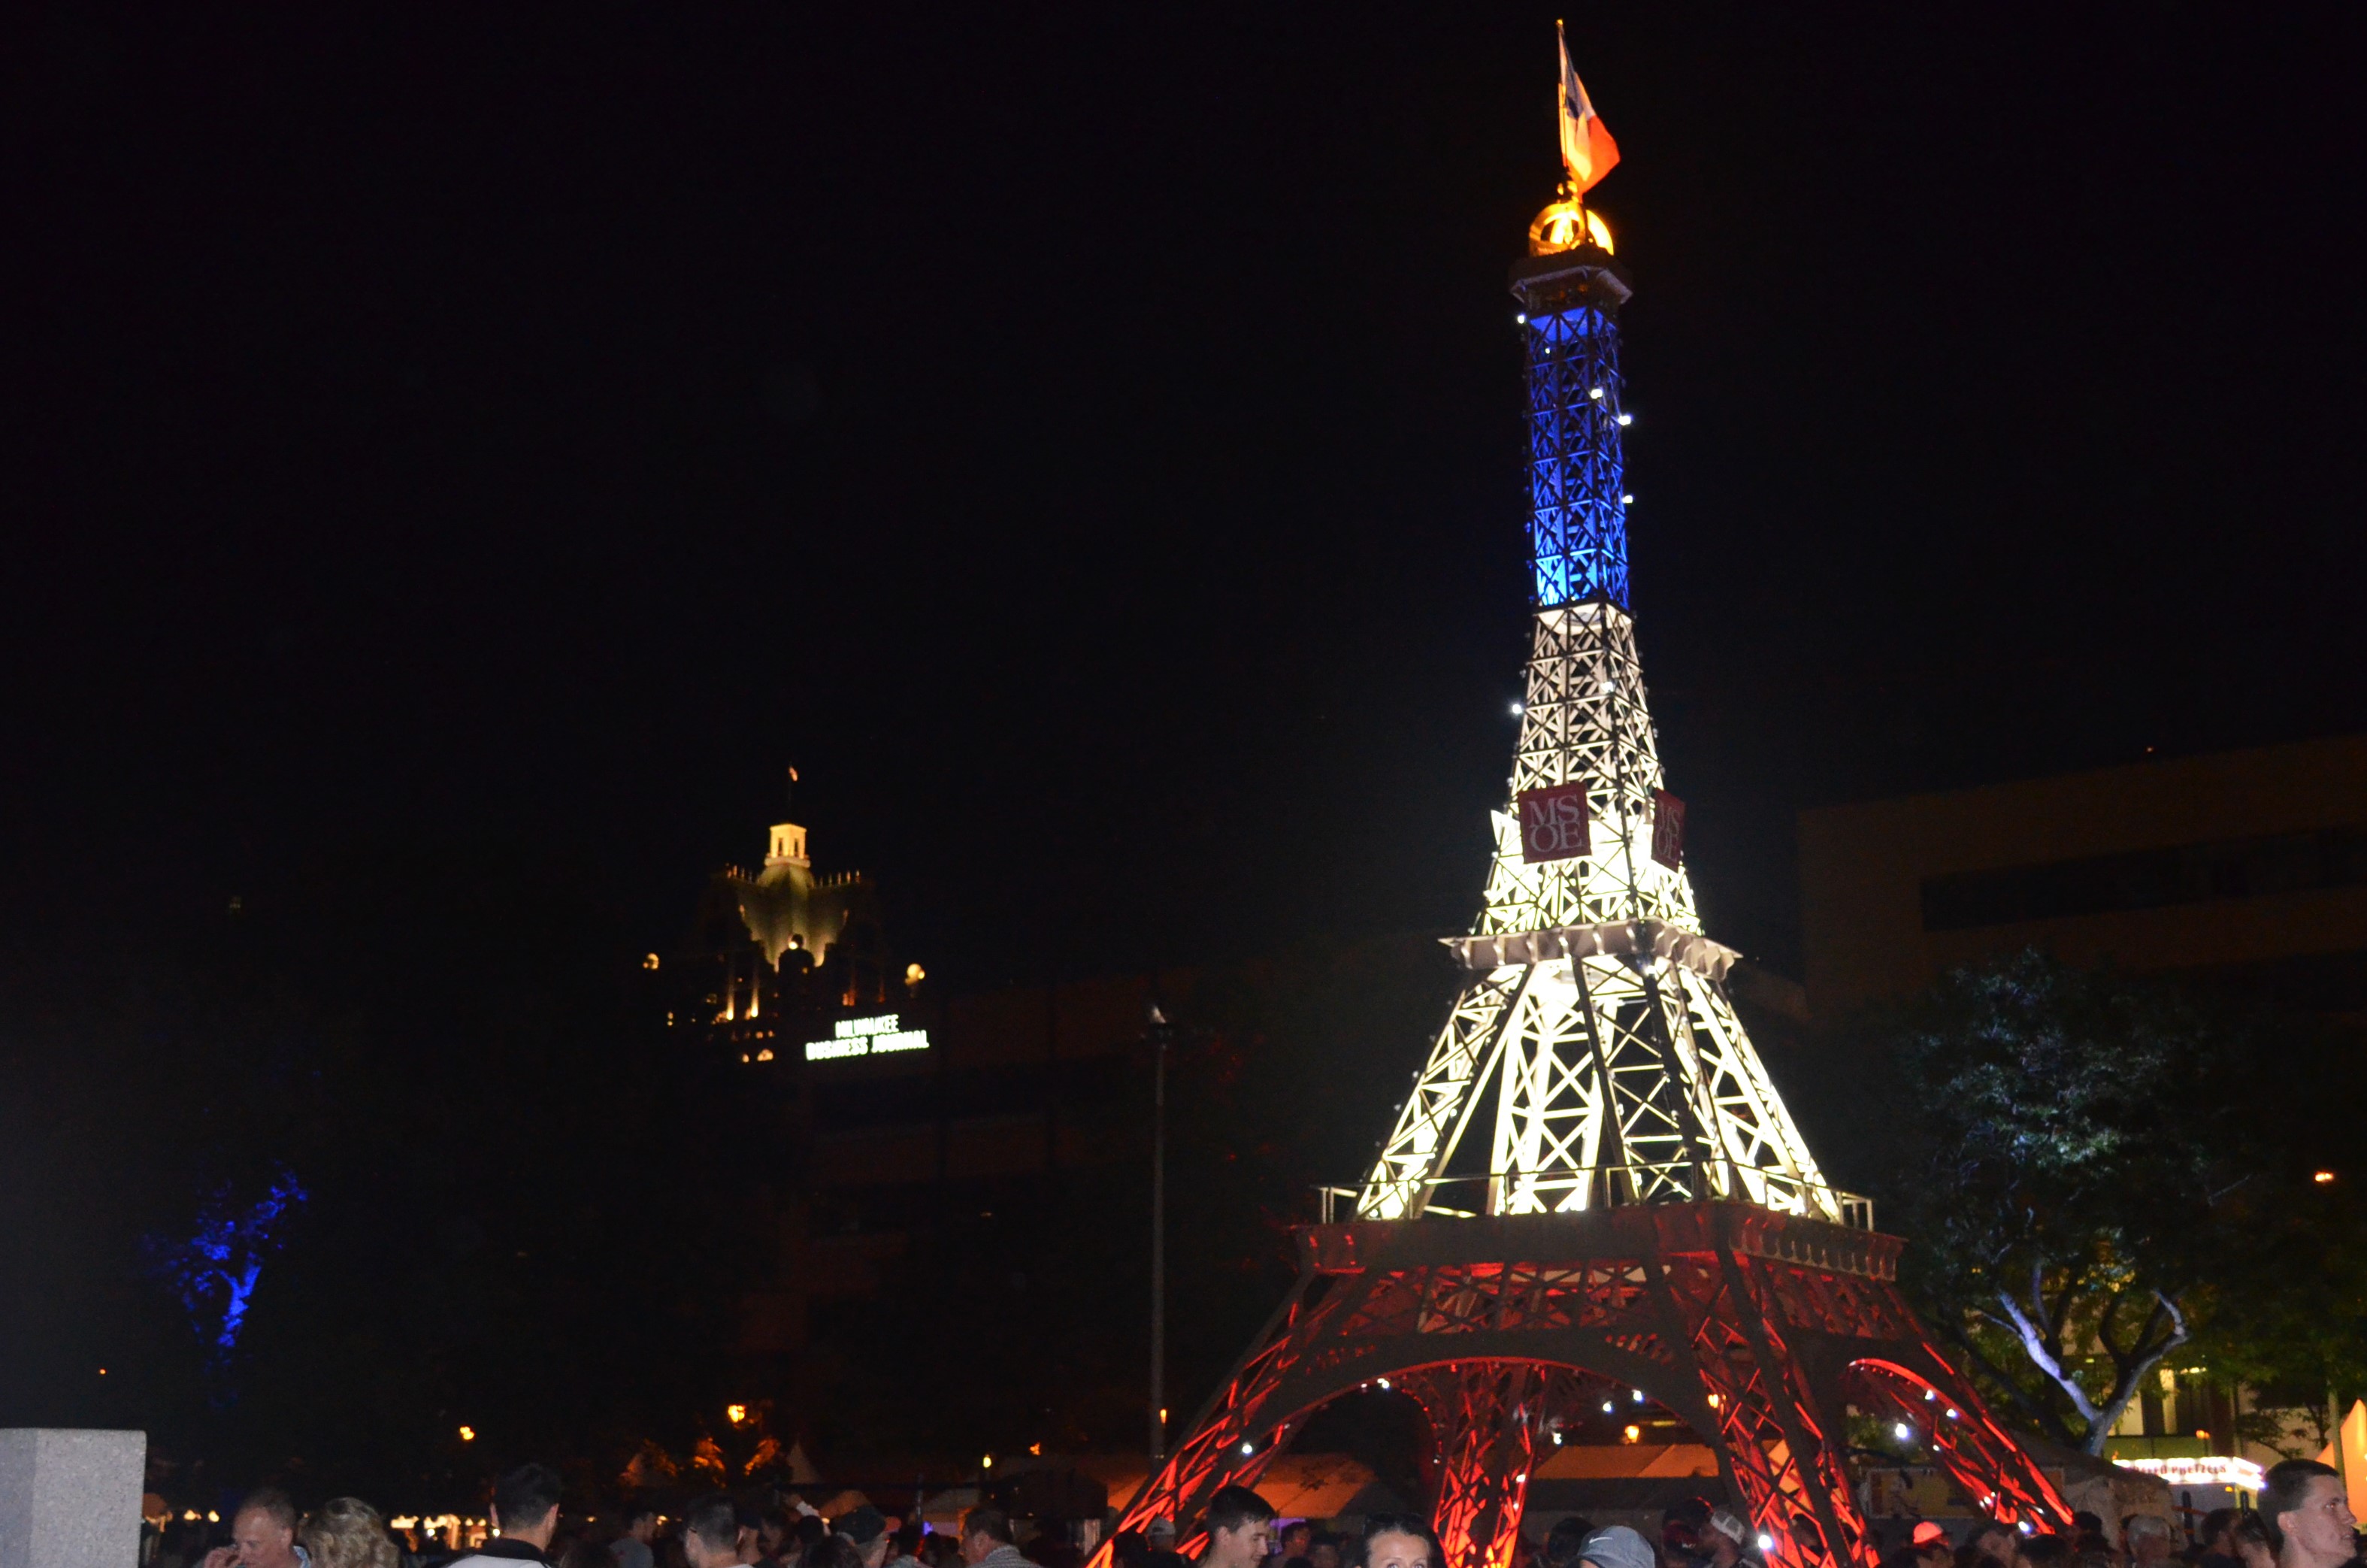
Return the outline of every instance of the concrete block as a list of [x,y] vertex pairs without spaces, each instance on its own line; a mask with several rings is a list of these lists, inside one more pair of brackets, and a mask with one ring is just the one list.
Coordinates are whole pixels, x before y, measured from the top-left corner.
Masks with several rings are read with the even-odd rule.
[[138,1560],[146,1437],[142,1431],[77,1429],[0,1428],[0,1568],[133,1568]]

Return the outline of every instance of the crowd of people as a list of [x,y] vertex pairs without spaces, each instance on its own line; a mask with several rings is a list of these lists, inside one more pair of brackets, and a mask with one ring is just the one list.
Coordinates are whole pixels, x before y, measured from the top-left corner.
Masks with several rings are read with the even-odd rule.
[[[995,1506],[971,1507],[953,1532],[889,1517],[866,1502],[828,1520],[807,1508],[754,1507],[720,1493],[691,1502],[674,1517],[644,1505],[572,1521],[562,1515],[561,1475],[548,1465],[527,1464],[500,1478],[492,1496],[493,1535],[478,1546],[447,1547],[396,1530],[366,1501],[344,1496],[302,1514],[282,1491],[252,1493],[232,1514],[230,1543],[194,1553],[187,1540],[160,1539],[146,1568],[494,1568],[521,1562],[554,1568],[1079,1568],[1100,1549],[1103,1519],[1025,1531]],[[2350,1568],[2361,1560],[2358,1529],[2339,1472],[2318,1461],[2291,1460],[2269,1470],[2257,1510],[2224,1509],[2206,1516],[2190,1540],[2157,1515],[2131,1515],[2112,1533],[2096,1515],[2077,1514],[2069,1532],[2037,1532],[1981,1519],[1954,1536],[1936,1521],[1916,1522],[1908,1540],[1882,1558],[1882,1568]],[[1116,1568],[1448,1568],[1429,1520],[1411,1515],[1372,1515],[1353,1536],[1327,1531],[1300,1519],[1277,1531],[1275,1510],[1250,1488],[1224,1486],[1195,1522],[1204,1545],[1195,1560],[1179,1553],[1173,1520],[1117,1533],[1109,1541]],[[1738,1516],[1696,1498],[1666,1512],[1657,1542],[1631,1527],[1561,1518],[1539,1542],[1520,1541],[1509,1568],[1767,1568],[1758,1541]]]

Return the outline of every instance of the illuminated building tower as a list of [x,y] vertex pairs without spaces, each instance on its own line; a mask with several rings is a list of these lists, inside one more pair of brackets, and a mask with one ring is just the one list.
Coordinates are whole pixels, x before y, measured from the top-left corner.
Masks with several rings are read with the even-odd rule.
[[704,1028],[748,1055],[788,1051],[810,1034],[829,1035],[827,1021],[835,1012],[895,1006],[907,990],[906,975],[891,972],[873,882],[860,871],[817,877],[811,866],[805,826],[785,822],[772,825],[761,870],[729,866],[710,877],[677,966],[672,1022]]
[[1873,1232],[1871,1204],[1831,1190],[1770,1082],[1724,990],[1736,953],[1702,935],[1682,852],[1682,805],[1665,792],[1630,614],[1616,312],[1630,294],[1601,219],[1568,198],[1540,213],[1511,282],[1526,346],[1534,619],[1520,739],[1482,908],[1470,934],[1449,943],[1466,972],[1462,990],[1345,1221],[1303,1228],[1297,1286],[1127,1514],[1122,1528],[1166,1516],[1189,1527],[1217,1485],[1252,1480],[1311,1414],[1340,1394],[1379,1385],[1420,1401],[1435,1439],[1430,1475],[1449,1568],[1506,1568],[1533,1468],[1602,1412],[1649,1403],[1704,1436],[1770,1561],[1800,1568],[1874,1562],[1876,1551],[1844,1465],[1851,1415],[1908,1428],[1982,1511],[2008,1520],[2068,1526],[2064,1501],[1917,1325],[1893,1282],[1900,1241]]

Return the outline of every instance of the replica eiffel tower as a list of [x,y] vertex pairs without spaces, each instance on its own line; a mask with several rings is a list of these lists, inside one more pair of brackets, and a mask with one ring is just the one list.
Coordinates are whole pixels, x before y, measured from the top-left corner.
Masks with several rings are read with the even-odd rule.
[[1526,347],[1535,612],[1518,750],[1482,911],[1470,935],[1450,942],[1467,978],[1355,1204],[1353,1221],[1302,1228],[1298,1282],[1172,1454],[1129,1505],[1122,1528],[1170,1517],[1185,1535],[1217,1487],[1252,1482],[1308,1417],[1334,1397],[1379,1385],[1419,1400],[1435,1437],[1427,1476],[1449,1568],[1507,1568],[1533,1471],[1603,1402],[1655,1401],[1710,1442],[1729,1499],[1748,1514],[1769,1561],[1806,1568],[1874,1562],[1877,1551],[1843,1461],[1852,1415],[1908,1427],[1981,1510],[2007,1521],[2068,1527],[2069,1508],[1916,1322],[1894,1283],[1900,1240],[1874,1232],[1870,1204],[1831,1189],[1762,1068],[1723,984],[1736,953],[1702,935],[1681,848],[1682,806],[1666,793],[1629,611],[1617,312],[1631,292],[1601,218],[1581,205],[1585,189],[1615,156],[1564,58],[1564,146],[1573,179],[1538,218],[1511,280]]

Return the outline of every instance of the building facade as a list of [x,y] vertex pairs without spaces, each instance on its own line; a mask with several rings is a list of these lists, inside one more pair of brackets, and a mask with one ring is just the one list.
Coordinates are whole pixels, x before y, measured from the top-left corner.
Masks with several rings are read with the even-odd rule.
[[2350,736],[2125,766],[2056,777],[1803,812],[1799,835],[1806,995],[1812,1016],[1832,1020],[1874,1001],[1912,994],[1954,965],[2034,946],[2078,966],[2108,961],[2127,971],[2174,975],[2246,990],[2273,990],[2286,1004],[2330,1014],[2367,1014],[2367,737]]

